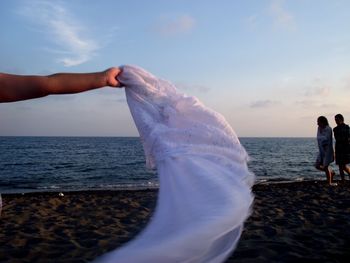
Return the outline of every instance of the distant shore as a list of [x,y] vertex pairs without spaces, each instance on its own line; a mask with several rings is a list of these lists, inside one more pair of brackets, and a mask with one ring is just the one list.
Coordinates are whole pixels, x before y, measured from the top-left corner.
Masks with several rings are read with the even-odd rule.
[[[98,191],[64,192],[62,197],[56,192],[17,194],[2,194],[3,210],[0,219],[0,262],[88,262],[108,251],[115,249],[134,237],[147,224],[156,204],[157,190],[142,190],[126,191]],[[350,181],[343,185],[328,186],[325,181],[307,181],[303,182],[255,185],[253,189],[255,196],[253,213],[247,221],[240,241],[234,253],[226,262],[350,262]]]

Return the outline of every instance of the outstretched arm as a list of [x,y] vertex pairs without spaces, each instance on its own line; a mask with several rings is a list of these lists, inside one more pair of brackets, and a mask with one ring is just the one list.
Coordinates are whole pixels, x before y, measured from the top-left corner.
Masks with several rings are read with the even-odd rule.
[[47,76],[28,76],[0,73],[0,102],[10,102],[35,98],[46,96],[52,94],[68,94],[81,92],[106,86],[116,87],[121,86],[117,79],[118,74],[120,73],[120,69],[114,67],[101,72],[89,73],[60,73]]

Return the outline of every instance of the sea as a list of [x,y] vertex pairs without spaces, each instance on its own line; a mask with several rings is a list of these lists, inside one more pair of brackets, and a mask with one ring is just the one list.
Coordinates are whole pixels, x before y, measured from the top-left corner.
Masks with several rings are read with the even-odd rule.
[[[145,166],[145,159],[143,149],[139,137],[0,137],[0,193],[20,193],[58,191],[108,190],[145,189],[159,187],[156,171],[148,170]],[[324,174],[313,167],[318,151],[316,138],[240,138],[240,142],[244,146],[250,157],[248,167],[256,175],[256,184],[265,183],[272,183],[291,182],[307,180],[324,180]]]

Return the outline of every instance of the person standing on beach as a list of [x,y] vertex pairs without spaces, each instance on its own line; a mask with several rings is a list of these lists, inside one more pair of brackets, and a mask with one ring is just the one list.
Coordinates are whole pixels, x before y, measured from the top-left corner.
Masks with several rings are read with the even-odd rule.
[[329,185],[333,185],[333,177],[335,174],[329,166],[334,160],[334,153],[332,139],[332,130],[329,126],[327,118],[323,116],[319,116],[317,120],[318,128],[317,135],[317,139],[319,151],[315,166],[319,170],[324,171]]
[[82,92],[107,86],[116,87],[121,86],[117,78],[117,77],[121,71],[119,68],[112,67],[104,71],[92,73],[59,73],[47,76],[31,76],[8,74],[0,72],[0,103],[7,102],[12,102],[42,97],[55,94],[69,94]]
[[348,174],[350,179],[350,168],[346,165],[350,163],[350,130],[349,126],[344,123],[344,118],[341,114],[337,114],[336,116],[335,114],[335,121],[337,125],[338,126],[333,129],[334,133],[334,137],[336,141],[335,146],[335,155],[336,163],[339,167],[339,171],[341,178],[343,182],[345,181],[344,172],[344,171]]

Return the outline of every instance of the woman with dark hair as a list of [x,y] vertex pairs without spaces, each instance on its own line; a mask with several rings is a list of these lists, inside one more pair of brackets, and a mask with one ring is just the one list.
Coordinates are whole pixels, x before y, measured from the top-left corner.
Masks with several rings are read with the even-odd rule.
[[329,184],[330,185],[337,185],[332,183],[332,181],[335,174],[329,166],[334,160],[334,155],[332,139],[332,130],[329,126],[327,118],[323,116],[319,116],[317,120],[318,128],[317,135],[317,139],[319,151],[315,166],[318,170],[324,171],[326,173],[326,177]]
[[344,172],[345,171],[349,176],[350,178],[350,168],[346,165],[350,163],[350,130],[349,126],[344,123],[344,118],[341,114],[337,114],[336,116],[335,114],[335,121],[337,125],[338,126],[333,129],[334,133],[334,136],[336,141],[335,146],[335,155],[336,163],[339,167],[339,171],[341,178],[343,182],[345,181]]

